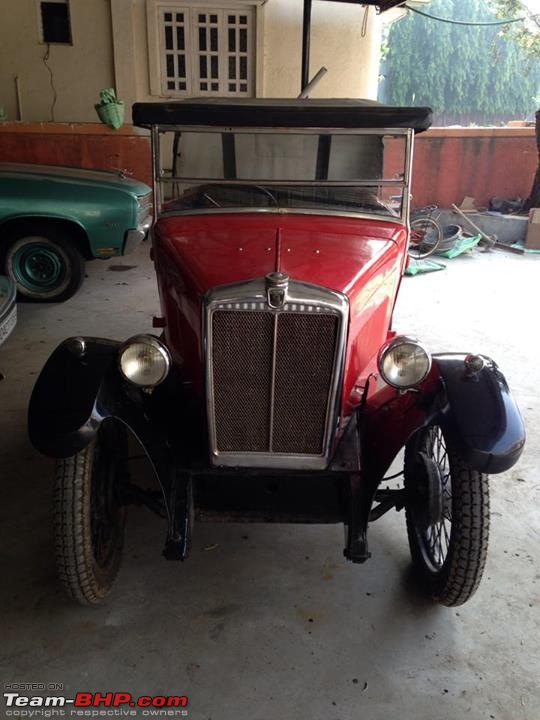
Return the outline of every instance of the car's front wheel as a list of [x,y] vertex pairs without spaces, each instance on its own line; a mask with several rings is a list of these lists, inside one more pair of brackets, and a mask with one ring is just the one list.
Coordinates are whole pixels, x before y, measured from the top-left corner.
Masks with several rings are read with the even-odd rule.
[[17,285],[19,299],[36,302],[61,302],[67,300],[77,292],[84,278],[85,262],[75,242],[68,235],[57,229],[48,229],[42,233],[38,228],[30,229],[15,232],[7,242],[6,249],[3,254],[5,274],[11,277]]
[[487,552],[489,528],[489,495],[488,476],[468,467],[439,425],[433,425],[421,431],[407,445],[405,455],[406,520],[410,548],[416,577],[423,592],[444,605],[457,606],[467,602],[477,589],[483,574]]
[[125,431],[121,426],[104,424],[88,447],[77,454],[57,462],[55,490],[55,549],[57,570],[62,586],[69,596],[84,605],[95,605],[101,602],[111,590],[120,566],[123,547],[126,513],[121,497],[122,486],[127,477],[127,456]]

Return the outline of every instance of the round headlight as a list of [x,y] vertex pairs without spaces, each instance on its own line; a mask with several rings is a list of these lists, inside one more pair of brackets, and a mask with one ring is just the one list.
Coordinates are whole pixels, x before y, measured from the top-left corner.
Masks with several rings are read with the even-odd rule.
[[428,374],[431,368],[431,356],[418,342],[408,337],[398,336],[381,350],[378,361],[379,370],[386,383],[396,388],[401,389],[412,387],[422,382]]
[[119,367],[124,377],[131,383],[139,387],[154,387],[160,384],[167,377],[171,362],[168,350],[158,339],[150,335],[141,335],[130,338],[119,351]]

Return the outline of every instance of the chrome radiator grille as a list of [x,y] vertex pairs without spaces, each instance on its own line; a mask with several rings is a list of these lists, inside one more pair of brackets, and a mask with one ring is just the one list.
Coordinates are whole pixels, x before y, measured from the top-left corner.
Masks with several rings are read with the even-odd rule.
[[330,306],[287,303],[277,311],[268,307],[265,302],[218,302],[209,310],[207,318],[207,360],[208,408],[214,464],[246,466],[302,467],[302,458],[317,458],[317,466],[323,467],[334,420],[336,391],[339,386],[343,341],[344,313]]

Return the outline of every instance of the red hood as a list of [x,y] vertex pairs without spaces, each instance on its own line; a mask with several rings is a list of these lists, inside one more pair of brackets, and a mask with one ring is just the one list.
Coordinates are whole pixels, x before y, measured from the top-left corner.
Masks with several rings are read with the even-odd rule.
[[178,266],[188,283],[201,294],[216,286],[262,277],[273,270],[281,270],[294,279],[319,285],[351,295],[353,288],[364,278],[373,276],[380,261],[392,248],[397,255],[397,245],[405,241],[406,232],[402,224],[385,221],[306,215],[255,214],[222,214],[162,217],[156,225],[156,233],[163,250]]

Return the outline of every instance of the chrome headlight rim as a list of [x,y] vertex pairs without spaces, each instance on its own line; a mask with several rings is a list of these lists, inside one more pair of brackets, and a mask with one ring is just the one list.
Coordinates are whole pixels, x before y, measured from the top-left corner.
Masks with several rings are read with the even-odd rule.
[[[428,377],[432,367],[432,356],[423,343],[422,343],[412,336],[398,335],[384,345],[379,352],[377,362],[379,372],[385,383],[398,390],[405,390],[417,387]],[[399,384],[388,378],[384,371],[383,367],[384,361],[389,352],[390,352],[403,345],[413,345],[424,353],[427,361],[426,368],[422,376],[413,383]]]
[[[152,389],[157,387],[163,383],[168,376],[170,372],[172,362],[169,350],[163,342],[155,336],[150,334],[138,334],[127,339],[118,350],[117,361],[118,368],[122,378],[132,386],[141,389]],[[126,350],[136,344],[146,344],[157,350],[164,363],[164,370],[159,380],[153,383],[139,383],[135,381],[125,373],[122,364],[122,358]]]

